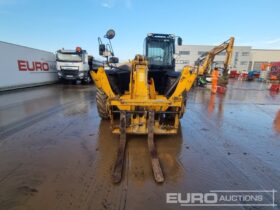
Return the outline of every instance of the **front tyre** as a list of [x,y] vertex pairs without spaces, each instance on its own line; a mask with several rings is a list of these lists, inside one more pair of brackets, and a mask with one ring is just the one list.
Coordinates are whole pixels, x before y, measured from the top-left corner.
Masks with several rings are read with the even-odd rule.
[[107,95],[100,89],[96,88],[96,100],[98,113],[100,117],[101,118],[105,120],[108,120],[110,117],[109,109],[107,105]]

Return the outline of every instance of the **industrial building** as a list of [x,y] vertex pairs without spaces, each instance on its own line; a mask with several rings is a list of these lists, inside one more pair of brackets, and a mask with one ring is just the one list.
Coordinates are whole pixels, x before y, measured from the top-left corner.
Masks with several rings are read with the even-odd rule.
[[[235,46],[233,51],[231,63],[230,67],[239,71],[246,70],[260,70],[261,63],[276,62],[280,61],[280,50],[255,49],[250,46]],[[186,65],[194,65],[197,58],[206,52],[210,51],[214,46],[208,45],[183,45],[181,46],[176,46],[176,70],[181,70]],[[215,58],[215,65],[222,68],[226,53],[222,52],[217,56]]]

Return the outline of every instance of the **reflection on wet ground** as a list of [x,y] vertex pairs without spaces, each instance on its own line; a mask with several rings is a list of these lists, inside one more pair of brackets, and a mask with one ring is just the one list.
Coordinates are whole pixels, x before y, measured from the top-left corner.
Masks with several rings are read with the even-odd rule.
[[[156,136],[156,142],[160,159],[166,180],[164,184],[159,185],[154,182],[150,162],[147,144],[145,136],[129,135],[123,181],[117,185],[112,184],[111,173],[116,156],[118,141],[118,136],[111,134],[109,122],[100,120],[96,110],[94,86],[53,85],[1,93],[0,102],[0,209],[138,209],[178,209],[182,207],[175,204],[166,204],[166,192],[208,192],[209,190],[272,189],[280,190],[280,152],[280,94],[268,91],[264,83],[238,81],[232,80],[229,85],[226,95],[212,94],[206,89],[195,89],[188,94],[187,112],[181,122],[181,128],[179,134],[172,136]],[[279,195],[276,195],[276,203],[280,202]]]
[[279,132],[280,134],[280,108],[279,110],[276,114],[274,121],[274,127],[275,131]]

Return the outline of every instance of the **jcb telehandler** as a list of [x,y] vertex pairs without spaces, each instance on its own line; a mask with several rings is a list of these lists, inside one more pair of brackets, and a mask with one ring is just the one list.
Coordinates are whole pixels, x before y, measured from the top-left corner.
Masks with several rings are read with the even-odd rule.
[[[99,116],[103,119],[110,119],[111,123],[112,132],[120,135],[120,144],[113,174],[113,180],[116,184],[121,181],[122,171],[124,160],[126,141],[126,134],[148,134],[148,147],[150,152],[152,167],[156,182],[164,182],[164,177],[160,165],[154,141],[154,134],[176,134],[179,127],[179,120],[184,114],[186,103],[186,92],[190,90],[198,74],[198,70],[190,66],[185,66],[181,72],[175,72],[175,61],[174,57],[175,51],[175,40],[178,39],[178,45],[182,45],[182,38],[169,34],[155,34],[149,33],[145,39],[144,44],[144,55],[136,55],[127,68],[120,66],[107,70],[103,67],[91,71],[91,75],[96,85],[97,90],[96,97]],[[100,43],[99,52],[106,57],[110,54],[111,45],[106,47],[104,44]],[[114,35],[111,30],[104,36],[110,40]],[[112,58],[112,62],[119,59]],[[107,59],[108,63],[111,59]]]

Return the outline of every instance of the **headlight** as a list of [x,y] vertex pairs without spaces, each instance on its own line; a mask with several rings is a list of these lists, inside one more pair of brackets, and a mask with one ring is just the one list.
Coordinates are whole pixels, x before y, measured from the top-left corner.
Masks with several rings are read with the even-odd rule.
[[80,77],[84,76],[84,73],[80,73],[79,75]]
[[62,75],[61,72],[58,72],[58,75],[61,76]]

